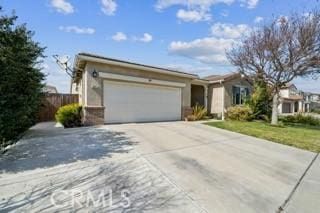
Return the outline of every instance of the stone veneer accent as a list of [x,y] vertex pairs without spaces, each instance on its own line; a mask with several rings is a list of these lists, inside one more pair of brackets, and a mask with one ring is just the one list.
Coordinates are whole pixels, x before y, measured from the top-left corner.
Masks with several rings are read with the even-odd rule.
[[104,111],[105,107],[103,106],[87,106],[83,107],[83,125],[87,126],[96,125],[100,125],[104,124]]
[[192,115],[192,108],[187,106],[183,106],[185,107],[182,107],[182,120],[184,120],[190,115]]

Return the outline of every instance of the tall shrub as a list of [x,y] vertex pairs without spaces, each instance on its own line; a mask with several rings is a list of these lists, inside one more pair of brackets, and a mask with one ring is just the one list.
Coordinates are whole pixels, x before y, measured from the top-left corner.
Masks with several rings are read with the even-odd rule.
[[266,82],[257,79],[254,84],[253,87],[253,93],[252,93],[250,98],[247,103],[249,105],[253,112],[253,118],[258,119],[266,119],[270,118],[272,109],[271,108],[271,93],[268,89]]
[[25,24],[21,25],[16,25],[17,16],[13,15],[9,16],[5,15],[0,7],[0,94],[0,146],[3,146],[13,141],[24,131],[35,123],[36,116],[40,103],[42,87],[43,87],[42,82],[44,79],[44,75],[38,67],[40,62],[39,59],[44,57],[43,54],[44,48],[40,47],[38,43],[32,40],[33,35],[34,33],[28,30]]

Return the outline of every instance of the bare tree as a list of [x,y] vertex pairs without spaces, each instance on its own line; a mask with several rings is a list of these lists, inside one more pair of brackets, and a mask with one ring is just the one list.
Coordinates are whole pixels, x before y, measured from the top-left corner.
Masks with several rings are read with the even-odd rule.
[[287,83],[298,77],[302,77],[319,74],[320,66],[320,12],[316,10],[306,14],[293,14],[289,17],[275,18],[273,22],[253,31],[238,44],[233,47],[227,54],[227,56],[232,65],[236,66],[242,74],[255,79],[264,80],[271,88],[273,100],[272,111],[272,124],[277,125],[278,121],[279,90]]

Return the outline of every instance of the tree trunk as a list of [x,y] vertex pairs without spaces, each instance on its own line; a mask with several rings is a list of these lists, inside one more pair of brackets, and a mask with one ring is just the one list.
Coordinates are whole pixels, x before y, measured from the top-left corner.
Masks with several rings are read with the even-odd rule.
[[272,109],[272,113],[271,124],[274,125],[278,125],[278,111],[279,99],[278,97],[279,95],[277,91],[273,97]]

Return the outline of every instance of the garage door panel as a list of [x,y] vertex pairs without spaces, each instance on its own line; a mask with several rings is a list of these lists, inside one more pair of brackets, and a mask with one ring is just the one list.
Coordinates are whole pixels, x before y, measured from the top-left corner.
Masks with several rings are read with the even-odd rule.
[[157,86],[140,84],[111,81],[104,81],[104,105],[106,109],[105,114],[105,122],[110,123],[135,122],[161,121],[180,120],[181,114],[181,89],[179,88]]

